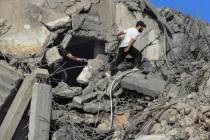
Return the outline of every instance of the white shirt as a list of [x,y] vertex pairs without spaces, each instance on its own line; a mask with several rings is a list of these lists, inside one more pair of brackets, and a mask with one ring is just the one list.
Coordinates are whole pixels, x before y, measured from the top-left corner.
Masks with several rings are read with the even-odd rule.
[[132,39],[136,40],[140,33],[139,32],[136,28],[132,27],[134,28],[129,28],[123,31],[125,34],[125,36],[119,47],[127,47],[128,46],[131,39]]

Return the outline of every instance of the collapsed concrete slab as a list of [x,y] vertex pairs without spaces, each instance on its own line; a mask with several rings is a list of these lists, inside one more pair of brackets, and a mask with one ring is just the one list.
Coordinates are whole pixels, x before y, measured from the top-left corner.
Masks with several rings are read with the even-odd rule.
[[19,73],[19,72],[15,70],[16,69],[12,67],[4,61],[0,61],[0,109],[1,109],[3,105],[12,94],[15,93],[15,92],[21,81],[22,77],[21,73]]
[[0,140],[11,140],[14,134],[23,115],[25,110],[28,105],[31,98],[32,93],[32,89],[31,86],[32,86],[34,81],[34,77],[33,76],[29,76],[25,78],[17,94],[8,111],[2,124],[1,123],[0,132]]
[[120,83],[123,88],[136,91],[137,92],[141,93],[148,96],[155,97],[159,97],[164,90],[166,83],[165,81],[154,77],[147,77],[146,79],[145,75],[140,73],[141,72],[137,72],[128,75],[123,78]]

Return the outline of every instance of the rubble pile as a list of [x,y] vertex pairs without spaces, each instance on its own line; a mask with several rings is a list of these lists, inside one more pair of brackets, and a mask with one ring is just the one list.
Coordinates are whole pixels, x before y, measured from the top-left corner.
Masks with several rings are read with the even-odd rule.
[[[40,21],[41,25],[48,31],[48,36],[43,45],[42,51],[25,58],[18,57],[14,54],[6,53],[1,50],[0,77],[0,140],[11,139],[22,139],[18,134],[25,117],[28,124],[22,138],[27,137],[31,140],[39,139],[66,140],[127,140],[131,139],[140,140],[208,140],[210,135],[210,67],[209,62],[210,42],[210,24],[168,8],[157,9],[146,0],[69,0],[49,1],[41,0],[39,1],[30,1],[32,12],[35,4],[37,9],[41,10],[45,7],[48,14],[53,13],[65,14],[65,16],[59,16],[54,20],[45,19]],[[108,76],[105,72],[114,58],[117,49],[118,39],[110,35],[117,31],[134,25],[139,18],[146,23],[148,28],[142,33],[140,38],[135,42],[134,46],[143,53],[143,60],[140,68],[135,68],[134,64],[127,59],[118,67],[119,71],[115,76]],[[86,53],[87,42],[94,44],[92,55],[86,65],[78,63],[71,65],[67,65],[67,60],[59,53],[60,49],[71,51],[76,47],[82,44]],[[78,75],[73,70],[79,68],[83,71],[74,79],[78,82],[73,86],[67,85],[68,70],[72,70],[74,76]],[[6,20],[0,18],[0,36],[7,33],[11,27]],[[11,102],[10,108],[4,109],[5,102]],[[16,92],[16,96],[9,100],[10,95]],[[60,72],[64,75],[56,75]]]

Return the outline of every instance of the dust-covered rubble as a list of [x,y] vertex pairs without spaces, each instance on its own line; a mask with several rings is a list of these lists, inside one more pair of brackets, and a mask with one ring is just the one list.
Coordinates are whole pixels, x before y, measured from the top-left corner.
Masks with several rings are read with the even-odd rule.
[[[141,140],[208,140],[210,135],[209,131],[210,129],[210,67],[209,62],[210,42],[210,24],[168,8],[164,8],[158,9],[154,7],[146,0],[60,0],[56,2],[52,1],[46,5],[45,0],[38,1],[30,1],[31,9],[29,15],[33,10],[35,15],[37,11],[43,14],[44,19],[35,24],[39,26],[29,26],[38,30],[40,26],[47,30],[47,39],[39,47],[43,47],[43,51],[35,52],[27,57],[20,57],[15,54],[1,50],[0,59],[5,60],[4,64],[0,63],[1,90],[5,92],[0,93],[0,103],[3,104],[7,98],[4,94],[9,95],[21,79],[19,72],[24,78],[28,75],[33,75],[33,71],[38,67],[48,69],[50,74],[45,77],[36,77],[37,82],[51,83],[53,78],[56,84],[52,86],[52,102],[51,117],[49,138],[53,140],[126,140],[132,139]],[[118,43],[118,39],[110,35],[121,29],[131,27],[139,19],[143,20],[147,25],[148,28],[136,42],[134,46],[143,53],[143,60],[140,67],[136,68],[129,58],[118,67],[119,71],[115,76],[109,77],[106,72],[114,57]],[[83,65],[75,66],[82,68],[81,73],[74,79],[78,83],[74,86],[68,85],[66,77],[68,75],[63,67],[67,61],[58,53],[59,47],[69,50],[76,47],[70,43],[76,39],[76,44],[83,42],[84,47],[88,47],[85,41],[94,41],[91,45],[99,43],[99,46],[95,45],[94,56],[88,60],[87,65]],[[6,34],[12,27],[6,19],[0,18],[0,36]],[[9,64],[16,68],[15,73],[8,70]],[[55,74],[64,72],[60,79],[56,79]],[[102,54],[97,52],[99,48],[104,50]],[[52,65],[58,66],[55,70]],[[34,10],[34,6],[39,10]],[[46,18],[48,14],[52,16]],[[31,16],[33,19],[37,16]]]

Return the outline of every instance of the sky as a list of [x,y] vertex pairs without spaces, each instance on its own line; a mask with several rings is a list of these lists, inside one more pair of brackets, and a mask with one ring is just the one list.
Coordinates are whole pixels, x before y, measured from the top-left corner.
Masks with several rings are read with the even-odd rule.
[[169,7],[177,10],[183,13],[192,15],[193,17],[197,17],[199,19],[204,20],[210,22],[210,0],[149,0],[157,7]]

